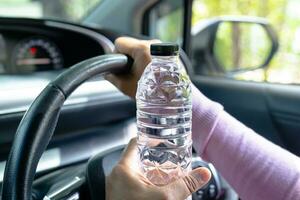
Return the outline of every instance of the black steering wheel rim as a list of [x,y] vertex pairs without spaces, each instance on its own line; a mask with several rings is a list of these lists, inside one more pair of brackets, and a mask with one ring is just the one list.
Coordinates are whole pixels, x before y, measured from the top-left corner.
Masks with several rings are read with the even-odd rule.
[[79,86],[84,82],[94,76],[102,73],[111,72],[115,73],[129,71],[132,61],[131,59],[124,55],[118,54],[113,54],[109,55],[106,55],[94,57],[77,64],[64,72],[53,81],[49,83],[46,87],[35,100],[23,117],[17,130],[6,165],[4,175],[2,191],[2,200],[28,200],[32,199],[32,186],[38,162],[46,148],[54,132],[62,106],[69,95]]

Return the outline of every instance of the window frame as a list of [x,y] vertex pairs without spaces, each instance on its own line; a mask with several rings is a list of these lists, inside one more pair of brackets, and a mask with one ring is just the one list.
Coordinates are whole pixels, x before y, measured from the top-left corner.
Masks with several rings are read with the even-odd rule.
[[[192,10],[193,0],[179,0],[182,1],[183,9],[183,15],[182,34],[182,49],[185,51],[189,58],[190,58],[190,50],[191,32],[191,28]],[[152,5],[144,12],[142,22],[142,28],[141,33],[144,35],[150,36],[150,12],[156,7],[163,2],[163,0],[159,0],[161,1],[158,1]]]

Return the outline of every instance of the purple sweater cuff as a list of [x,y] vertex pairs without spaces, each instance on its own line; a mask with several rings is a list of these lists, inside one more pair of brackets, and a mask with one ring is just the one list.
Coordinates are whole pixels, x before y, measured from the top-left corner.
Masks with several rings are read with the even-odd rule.
[[192,104],[193,108],[192,115],[192,133],[193,141],[195,141],[193,144],[195,149],[197,153],[201,156],[204,152],[211,136],[214,129],[217,123],[220,112],[222,112],[223,108],[221,105],[209,99],[205,96],[192,84]]

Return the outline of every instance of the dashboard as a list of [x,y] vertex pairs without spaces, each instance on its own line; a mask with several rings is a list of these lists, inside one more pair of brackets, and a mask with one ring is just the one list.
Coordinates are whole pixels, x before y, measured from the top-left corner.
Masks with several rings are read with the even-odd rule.
[[1,18],[0,21],[0,74],[18,74],[45,71],[61,70],[88,58],[112,52],[113,48],[113,44],[110,40],[100,33],[94,30],[74,24],[64,23],[56,21],[44,20],[23,19]]

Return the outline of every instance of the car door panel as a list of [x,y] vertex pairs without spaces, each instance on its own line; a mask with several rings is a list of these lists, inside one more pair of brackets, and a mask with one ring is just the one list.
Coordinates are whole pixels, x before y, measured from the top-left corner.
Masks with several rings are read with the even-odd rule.
[[221,103],[226,111],[245,124],[266,138],[300,156],[300,139],[299,141],[300,133],[300,87],[296,86],[282,85],[263,83],[240,81],[217,77],[215,78],[211,77],[197,76],[192,78],[193,83],[207,96],[213,100]]
[[299,141],[300,135],[300,90],[299,86],[275,85],[268,87],[268,96],[267,100],[269,108],[272,118],[280,136],[289,150],[290,150],[298,155],[300,154],[300,139]]

